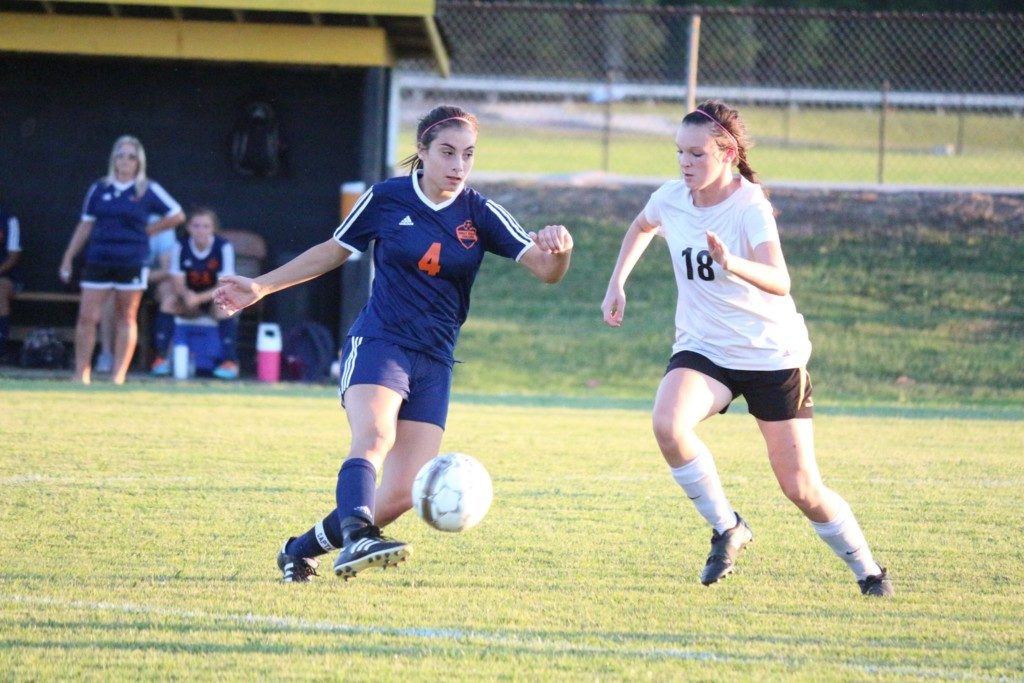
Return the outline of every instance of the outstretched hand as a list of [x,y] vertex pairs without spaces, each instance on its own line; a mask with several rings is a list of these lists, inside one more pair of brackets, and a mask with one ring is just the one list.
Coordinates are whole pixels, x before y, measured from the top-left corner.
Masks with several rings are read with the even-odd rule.
[[537,232],[530,232],[529,236],[542,251],[549,253],[556,254],[565,253],[572,250],[573,246],[573,240],[569,232],[565,226],[561,225],[549,225]]
[[728,270],[727,264],[730,254],[728,247],[713,231],[707,230],[706,235],[708,249],[713,260],[721,266],[724,270]]
[[232,315],[236,312],[259,301],[262,297],[259,288],[251,278],[235,275],[225,275],[220,278],[219,284],[214,293],[213,298],[214,303],[228,315]]

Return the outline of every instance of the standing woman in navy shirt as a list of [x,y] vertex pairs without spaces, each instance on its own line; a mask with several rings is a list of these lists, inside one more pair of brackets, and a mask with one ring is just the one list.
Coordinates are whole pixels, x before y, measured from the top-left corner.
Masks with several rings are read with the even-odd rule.
[[[91,383],[91,361],[96,340],[96,331],[105,301],[113,293],[115,305],[115,342],[112,381],[116,384],[124,383],[137,340],[137,315],[142,296],[147,286],[147,260],[150,236],[164,230],[173,228],[183,222],[184,218],[180,205],[157,183],[147,177],[145,152],[140,140],[126,135],[115,140],[110,157],[107,175],[91,185],[84,202],[81,219],[74,232],[62,260],[59,274],[62,281],[70,282],[73,260],[84,247],[86,251],[80,282],[82,293],[75,335],[75,380],[84,384]],[[162,216],[159,220],[149,223],[151,215]]]
[[[412,173],[377,183],[362,195],[333,236],[275,270],[253,279],[236,276],[223,277],[214,302],[233,312],[272,293],[309,280],[340,266],[354,253],[363,253],[372,241],[375,272],[370,298],[351,328],[343,350],[339,392],[351,429],[351,447],[338,475],[335,510],[300,537],[287,539],[277,559],[284,581],[309,581],[319,564],[317,556],[341,548],[333,571],[347,579],[365,568],[384,567],[404,560],[412,550],[403,542],[381,536],[380,529],[411,508],[411,484],[420,467],[439,452],[446,421],[456,341],[469,309],[471,288],[486,251],[514,260],[545,283],[558,283],[569,268],[573,240],[564,226],[552,225],[528,234],[504,208],[464,185],[473,165],[478,125],[475,117],[458,107],[440,105],[418,122],[416,153],[404,161]],[[383,471],[379,492],[375,490],[379,470]]]

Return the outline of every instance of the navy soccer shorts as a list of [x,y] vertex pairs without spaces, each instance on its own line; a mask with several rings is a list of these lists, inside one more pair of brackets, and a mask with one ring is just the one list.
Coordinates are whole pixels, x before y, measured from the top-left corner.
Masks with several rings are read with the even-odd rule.
[[130,267],[104,266],[90,264],[86,264],[82,270],[79,286],[83,289],[113,289],[125,291],[144,291],[147,287],[149,270],[146,266]]
[[342,353],[339,383],[339,395],[343,408],[347,389],[352,385],[365,384],[384,386],[396,392],[404,399],[398,414],[398,419],[431,423],[445,429],[452,377],[452,365],[427,354],[400,346],[389,341],[375,338],[350,336],[346,340]]
[[[728,369],[719,366],[703,355],[690,351],[680,351],[671,357],[665,374],[677,368],[693,369],[725,385],[732,393],[733,398],[743,395],[748,405],[748,412],[756,418],[766,421],[783,421],[798,418],[811,418],[813,414],[812,387],[809,375],[804,368],[797,368],[772,371],[752,371]],[[729,406],[725,406],[721,413],[725,413]]]

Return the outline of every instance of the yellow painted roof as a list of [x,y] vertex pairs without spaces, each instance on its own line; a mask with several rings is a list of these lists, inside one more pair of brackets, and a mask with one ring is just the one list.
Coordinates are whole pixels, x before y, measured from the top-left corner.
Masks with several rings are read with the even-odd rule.
[[6,0],[0,4],[0,51],[9,51],[193,59],[201,59],[354,66],[390,66],[398,58],[431,58],[442,75],[448,76],[449,57],[435,17],[435,0],[102,0]]
[[[83,5],[112,6],[146,6],[150,7],[214,9],[252,11],[314,13],[391,16],[433,16],[435,12],[435,0],[101,0],[61,0],[61,2]],[[44,5],[49,3],[39,2]]]

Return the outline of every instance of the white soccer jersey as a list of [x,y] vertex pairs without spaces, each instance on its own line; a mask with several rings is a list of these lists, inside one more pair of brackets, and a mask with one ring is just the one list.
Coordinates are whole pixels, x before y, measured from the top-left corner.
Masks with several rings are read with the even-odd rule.
[[647,222],[659,227],[659,232],[667,241],[679,292],[675,319],[676,333],[673,353],[685,350],[698,352],[727,369],[768,371],[804,367],[810,357],[811,346],[806,326],[791,297],[770,294],[725,271],[712,259],[707,247],[705,231],[714,231],[728,247],[730,253],[752,260],[755,247],[765,242],[780,240],[771,207],[760,186],[741,177],[741,187],[722,203],[709,207],[695,207],[689,190],[681,179],[667,183],[653,193],[644,210]]

